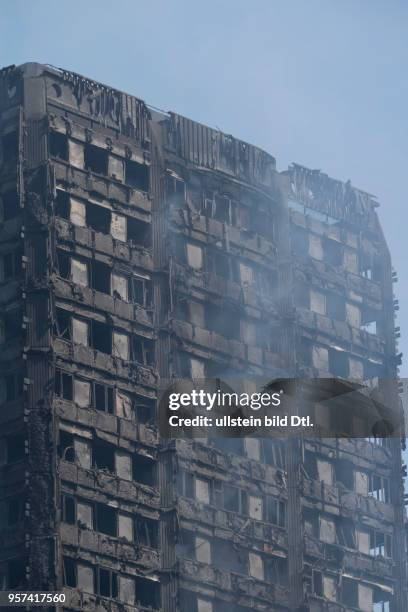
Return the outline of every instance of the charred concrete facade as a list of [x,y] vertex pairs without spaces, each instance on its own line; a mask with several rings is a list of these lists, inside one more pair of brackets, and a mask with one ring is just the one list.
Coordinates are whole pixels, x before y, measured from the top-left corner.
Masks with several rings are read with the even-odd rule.
[[[391,262],[370,194],[297,165],[279,174],[273,157],[255,147],[180,116],[151,109],[143,101],[70,72],[34,63],[0,72],[0,187],[2,219],[0,230],[1,315],[2,325],[0,439],[0,572],[2,589],[64,590],[67,610],[154,610],[166,612],[331,611],[402,612],[407,610],[401,453],[401,440],[349,439],[279,440],[248,438],[217,441],[160,439],[157,427],[157,399],[160,380],[233,376],[255,386],[258,378],[331,376],[371,381],[397,378]],[[390,382],[383,390],[399,410],[395,383]]]

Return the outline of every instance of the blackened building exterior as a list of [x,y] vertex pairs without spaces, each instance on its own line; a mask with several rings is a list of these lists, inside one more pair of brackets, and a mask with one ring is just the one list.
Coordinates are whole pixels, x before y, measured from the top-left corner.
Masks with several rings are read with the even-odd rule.
[[[35,63],[0,72],[0,188],[2,221],[0,228],[1,319],[0,500],[0,588],[65,591],[65,610],[154,610],[166,612],[330,611],[403,612],[407,609],[401,452],[400,440],[346,438],[303,440],[228,439],[213,445],[201,440],[164,440],[158,435],[156,402],[160,381],[181,377],[198,378],[232,376],[250,381],[280,377],[335,377],[368,381],[397,379],[391,261],[375,210],[375,198],[353,187],[296,164],[279,174],[273,157],[255,147],[173,113],[157,112],[138,99],[70,72]],[[387,384],[387,399],[400,409],[395,384]]]

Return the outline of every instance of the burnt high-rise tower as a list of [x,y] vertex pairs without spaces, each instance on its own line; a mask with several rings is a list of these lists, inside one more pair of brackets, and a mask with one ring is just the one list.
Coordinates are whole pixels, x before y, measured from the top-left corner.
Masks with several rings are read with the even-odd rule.
[[[275,158],[253,146],[175,114],[157,112],[138,99],[70,72],[35,63],[0,72],[0,341],[0,587],[4,590],[63,590],[66,596],[65,610],[152,610],[166,612],[339,612],[353,609],[368,612],[407,612],[400,439],[362,439],[267,440],[230,438],[214,445],[197,440],[162,440],[157,432],[156,399],[160,380],[184,377],[202,378],[231,373],[238,377],[335,377],[368,381],[397,378],[391,264],[371,195],[295,164],[285,173],[276,172]],[[397,396],[388,399],[398,409]]]

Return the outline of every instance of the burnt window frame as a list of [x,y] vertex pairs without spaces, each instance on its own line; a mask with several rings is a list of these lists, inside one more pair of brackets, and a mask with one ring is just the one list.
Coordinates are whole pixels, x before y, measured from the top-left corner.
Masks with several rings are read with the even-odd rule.
[[[108,149],[99,146],[90,142],[86,142],[84,146],[84,169],[88,172],[102,176],[108,176],[109,158],[109,153]],[[95,156],[95,159],[92,158]]]
[[55,130],[49,130],[48,135],[48,149],[50,157],[56,159],[60,161],[64,161],[69,162],[69,158],[68,139],[67,135]]
[[[72,525],[77,525],[77,516],[76,497],[73,495],[62,491],[60,500],[61,514],[61,522]],[[70,504],[72,504],[73,516],[72,520],[68,520],[70,512],[70,510],[66,507]]]
[[[96,585],[95,583],[96,588],[95,591],[98,596],[117,600],[119,596],[119,582],[118,578],[119,574],[110,568],[98,565],[96,568]],[[108,594],[101,592],[101,572],[105,572],[108,574],[109,582],[109,590]]]
[[124,183],[133,189],[146,193],[148,193],[150,189],[150,182],[151,178],[150,173],[150,164],[142,163],[130,158],[126,158],[124,166]]
[[[373,498],[383,503],[390,504],[391,502],[391,493],[390,478],[370,471],[368,481],[368,496]],[[374,488],[374,482],[376,478],[380,481],[381,485],[378,489]],[[381,495],[379,491],[384,490],[384,499],[381,499]],[[378,493],[373,493],[378,490]]]

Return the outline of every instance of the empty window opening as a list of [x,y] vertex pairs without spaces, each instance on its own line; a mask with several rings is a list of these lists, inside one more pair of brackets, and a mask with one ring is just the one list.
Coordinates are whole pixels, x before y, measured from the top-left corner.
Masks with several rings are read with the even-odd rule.
[[214,252],[213,257],[213,267],[212,271],[218,276],[225,279],[230,279],[230,267],[229,258],[223,254],[218,252]]
[[375,587],[373,594],[373,609],[372,607],[373,612],[392,612],[393,608],[392,603],[392,599],[389,593],[384,591],[380,587]]
[[288,583],[288,564],[286,559],[280,557],[266,558],[264,562],[265,568],[265,579],[269,582],[273,584],[279,584],[285,587]]
[[132,460],[133,478],[134,481],[153,487],[156,483],[156,461],[146,456],[135,453]]
[[240,499],[240,490],[236,487],[230,485],[224,484],[223,487],[223,500],[222,507],[226,510],[234,512],[240,512],[241,508]]
[[73,525],[76,523],[76,518],[75,499],[72,495],[61,494],[61,518],[62,522]]
[[375,498],[377,500],[386,503],[390,503],[390,483],[388,478],[380,476],[374,474],[370,474],[369,477],[368,491],[368,495]]
[[140,336],[133,336],[133,357],[137,362],[141,364],[150,366],[154,364],[154,342],[151,340],[139,337]]
[[342,244],[334,240],[326,239],[324,242],[323,251],[324,249],[324,261],[329,264],[336,267],[343,265],[343,248]]
[[59,189],[57,191],[55,205],[55,211],[56,215],[67,220],[70,219],[70,198],[68,193]]
[[61,277],[65,279],[69,279],[70,277],[71,269],[70,258],[69,254],[65,251],[58,249],[57,252],[57,256],[58,272]]
[[349,367],[348,356],[346,351],[342,351],[334,349],[329,349],[329,369],[330,373],[337,377],[347,378],[349,374]]
[[194,477],[191,473],[184,470],[179,470],[177,478],[177,486],[178,494],[189,499],[195,499]]
[[115,473],[115,447],[112,445],[100,439],[95,439],[93,445],[93,451],[92,455],[93,459],[93,465],[95,469],[103,470],[107,470],[111,473]]
[[309,252],[309,237],[308,232],[304,229],[296,225],[292,225],[292,234],[291,239],[292,249],[297,256],[303,257],[307,256]]
[[95,409],[113,414],[114,410],[113,388],[99,383],[95,383],[93,390],[93,401]]
[[160,592],[160,583],[157,581],[149,580],[138,576],[137,575],[135,579],[136,595],[136,603],[141,606],[148,608],[158,609],[161,607]]
[[98,568],[98,572],[97,589],[98,594],[104,597],[112,598],[116,599],[118,595],[118,585],[117,574],[111,570],[103,568]]
[[77,586],[76,565],[73,559],[67,557],[63,557],[63,580],[64,586],[75,588]]
[[376,530],[372,529],[370,531],[370,541],[369,554],[372,556],[382,556],[388,558],[392,558],[392,536]]
[[345,547],[355,549],[356,547],[355,532],[354,523],[350,520],[346,519],[340,516],[337,520],[337,539],[339,544]]
[[131,298],[133,302],[142,306],[146,308],[150,307],[152,303],[152,285],[151,281],[152,280],[137,276],[131,276]]
[[16,217],[20,214],[20,207],[19,198],[16,190],[12,190],[2,194],[1,198],[3,203],[3,220],[6,221],[10,220]]
[[107,150],[101,148],[91,144],[87,143],[84,150],[84,163],[86,170],[94,172],[98,174],[102,174],[106,175],[108,167],[108,154]]
[[57,368],[55,372],[55,393],[57,396],[70,401],[73,399],[73,380],[72,375],[64,372]]
[[178,534],[178,538],[176,550],[177,555],[183,558],[193,559],[195,554],[195,538],[194,533],[185,529],[180,529]]
[[97,321],[92,321],[92,347],[95,349],[107,354],[112,354],[112,332],[111,328],[107,324]]
[[352,463],[349,461],[341,459],[336,460],[336,477],[337,481],[346,487],[347,489],[352,490],[354,489],[354,472]]
[[247,574],[247,559],[243,550],[241,551],[231,542],[216,538],[213,541],[213,559],[216,566],[222,569],[243,574]]
[[280,527],[286,527],[286,503],[270,496],[268,494],[265,499],[265,519],[269,522]]
[[323,597],[324,593],[323,592],[323,577],[321,572],[314,570],[313,569],[312,576],[312,592],[316,595],[320,597]]
[[49,134],[49,149],[51,157],[55,157],[63,160],[68,161],[68,140],[66,135],[58,132],[51,131]]
[[73,463],[75,462],[74,438],[72,434],[63,430],[60,430],[59,435],[59,443],[58,450],[60,458],[63,460]]
[[344,297],[336,294],[329,293],[326,297],[326,312],[327,316],[340,321],[345,321],[346,317],[346,303]]
[[105,504],[97,503],[95,507],[96,526],[96,530],[110,536],[117,537],[117,511],[110,507]]
[[141,164],[137,162],[130,160],[126,160],[125,167],[125,182],[130,186],[136,189],[144,191],[149,191],[149,166],[145,164]]
[[173,176],[166,176],[166,193],[169,204],[181,205],[185,202],[186,194],[186,186],[185,182],[181,179]]
[[140,516],[135,516],[135,532],[136,538],[138,543],[147,547],[157,549],[158,547],[158,522],[152,519]]
[[263,462],[269,465],[275,466],[281,469],[285,469],[286,462],[285,455],[285,447],[284,443],[279,440],[265,439],[262,440],[262,448]]
[[96,290],[106,294],[110,294],[111,272],[111,268],[107,265],[101,262],[97,261],[92,261],[91,273],[92,277],[92,288]]
[[56,317],[55,321],[56,333],[57,337],[67,340],[71,340],[72,336],[71,331],[71,317],[69,313],[63,309],[57,308],[56,311]]
[[346,605],[354,608],[358,608],[358,582],[354,580],[347,578],[343,578],[342,585],[342,602]]
[[87,204],[86,209],[86,225],[90,228],[97,232],[105,234],[110,234],[111,212],[107,209],[101,206],[91,204]]
[[127,221],[127,239],[130,243],[147,248],[151,248],[151,226],[150,224],[128,216]]

